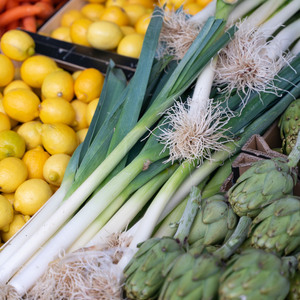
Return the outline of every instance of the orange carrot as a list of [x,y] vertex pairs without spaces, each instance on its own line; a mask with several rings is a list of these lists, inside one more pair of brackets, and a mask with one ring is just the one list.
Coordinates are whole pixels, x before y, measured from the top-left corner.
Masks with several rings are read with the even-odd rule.
[[35,16],[27,16],[29,17],[24,17],[21,22],[22,24],[22,29],[23,29],[30,32],[34,32],[34,34],[37,30],[37,27],[36,20]]
[[[5,9],[6,11],[18,6],[19,4],[18,0],[8,0]],[[18,27],[20,23],[19,20],[15,20],[6,25],[6,31],[17,28]]]
[[53,6],[47,3],[43,2],[39,2],[31,6],[30,4],[29,4],[12,8],[0,14],[0,27],[6,26],[7,25],[11,22],[30,16],[37,16],[43,18],[47,18],[51,16],[54,11],[54,10]]
[[0,11],[1,13],[4,9],[8,1],[9,0],[0,0]]

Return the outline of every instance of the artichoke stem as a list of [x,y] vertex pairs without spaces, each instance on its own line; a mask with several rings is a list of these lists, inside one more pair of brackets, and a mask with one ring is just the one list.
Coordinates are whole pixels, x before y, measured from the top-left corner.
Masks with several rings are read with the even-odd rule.
[[298,163],[300,159],[300,130],[297,137],[297,139],[296,143],[288,157],[288,166],[292,168],[297,166]]
[[284,256],[286,257],[282,257],[283,269],[286,274],[285,275],[289,277],[293,276],[295,271],[296,271],[298,265],[298,261],[296,257],[297,256]]
[[182,246],[183,245],[186,244],[189,233],[195,217],[197,214],[199,207],[201,199],[201,192],[199,188],[194,186],[193,186],[190,193],[188,197],[187,204],[180,220],[178,228],[174,236],[174,239],[178,240]]
[[226,259],[230,257],[243,242],[246,239],[252,220],[251,218],[246,216],[242,216],[239,221],[237,226],[234,232],[233,233],[223,246],[214,252],[214,256],[216,256],[220,259]]

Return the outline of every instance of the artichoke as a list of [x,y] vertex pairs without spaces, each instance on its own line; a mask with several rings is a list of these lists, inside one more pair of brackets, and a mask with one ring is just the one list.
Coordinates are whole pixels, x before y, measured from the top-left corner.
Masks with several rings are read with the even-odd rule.
[[296,141],[297,136],[300,129],[300,99],[295,99],[289,106],[282,115],[279,121],[278,125],[280,129],[280,134],[283,141],[283,149],[284,153],[289,154],[291,151]]
[[293,277],[290,282],[290,290],[288,295],[287,300],[299,300],[300,298],[300,270],[298,270]]
[[291,253],[300,247],[300,197],[292,196],[287,196],[275,201],[264,208],[261,212],[253,221],[250,229],[251,241],[252,247],[263,249],[267,251],[275,252],[280,255],[284,254],[286,255]]
[[128,299],[156,299],[165,277],[171,267],[179,256],[185,252],[185,248],[187,241],[187,237],[193,222],[194,218],[198,211],[200,198],[200,190],[194,186],[190,193],[188,201],[184,212],[179,224],[177,231],[173,237],[153,238],[147,240],[141,244],[139,249],[124,269],[124,280],[125,278],[124,290]]
[[261,207],[269,203],[278,198],[292,193],[295,183],[296,185],[297,175],[293,167],[292,169],[284,158],[274,158],[270,159],[260,160],[256,162],[238,178],[237,182],[228,190],[228,199],[235,213],[239,216],[246,215],[250,217],[255,217],[261,211]]
[[206,199],[202,200],[201,207],[196,216],[191,229],[188,240],[190,244],[201,241],[204,246],[211,245],[222,244],[232,233],[237,223],[238,218],[233,211],[231,207],[223,194],[217,194]]
[[159,296],[159,300],[169,299],[176,300],[182,300],[186,299],[193,300],[205,300],[214,299],[218,293],[219,279],[225,267],[224,260],[231,256],[246,238],[251,221],[251,219],[247,217],[242,217],[239,222],[234,232],[224,245],[215,251],[211,252],[207,248],[202,251],[195,248],[190,249],[187,253],[182,254],[176,261],[167,276]]
[[260,249],[249,248],[245,250],[240,254],[233,256],[228,265],[225,271],[220,278],[219,297],[220,300],[242,299],[253,300],[283,300],[288,295],[290,286],[289,276],[295,270],[297,262],[296,257],[287,257],[283,259],[272,253],[266,252]]

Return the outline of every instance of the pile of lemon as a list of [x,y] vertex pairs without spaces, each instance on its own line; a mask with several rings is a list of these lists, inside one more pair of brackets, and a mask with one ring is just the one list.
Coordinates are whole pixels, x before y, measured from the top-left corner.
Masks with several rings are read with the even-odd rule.
[[96,108],[105,77],[96,69],[90,68],[71,73],[60,68],[55,61],[48,57],[35,54],[35,42],[27,33],[17,30],[10,30],[3,35],[0,42],[1,49],[0,58],[0,238],[0,242],[5,242],[20,229],[31,216],[47,201],[60,185],[67,165],[76,147],[83,141]]
[[166,9],[178,9],[181,5],[188,14],[194,15],[205,7],[211,0],[116,0],[90,0],[88,1],[83,1],[83,5],[81,9],[71,9],[62,14],[58,27],[51,32],[50,36],[56,39],[91,47],[102,50],[116,51],[118,54],[131,57],[138,58],[142,48],[144,37],[150,21],[155,4],[161,6],[166,5]]

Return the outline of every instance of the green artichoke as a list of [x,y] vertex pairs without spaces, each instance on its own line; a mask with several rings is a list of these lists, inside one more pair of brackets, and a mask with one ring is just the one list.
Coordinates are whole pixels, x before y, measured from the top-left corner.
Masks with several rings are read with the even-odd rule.
[[287,161],[282,158],[270,159],[260,160],[256,162],[238,178],[237,182],[228,190],[228,199],[235,213],[239,216],[246,215],[250,217],[255,217],[261,211],[261,207],[281,197],[292,193],[294,185],[296,184],[297,176],[295,170],[288,165]]
[[287,300],[299,300],[300,298],[300,270],[298,270],[293,277],[290,282],[290,290],[288,295]]
[[246,237],[249,227],[251,223],[251,219],[247,217],[242,217],[239,222],[234,232],[222,247],[212,252],[206,248],[202,251],[195,248],[190,249],[187,253],[181,255],[176,261],[167,276],[159,296],[159,300],[171,299],[174,300],[208,300],[213,299],[217,296],[220,277],[225,267],[224,261],[230,257],[242,243]]
[[188,240],[190,244],[200,240],[204,246],[211,245],[222,244],[232,233],[237,224],[238,218],[227,201],[224,195],[220,194],[217,194],[206,199],[202,200],[201,208],[198,212],[191,229]]
[[289,106],[282,115],[279,121],[278,125],[280,129],[280,134],[283,141],[282,146],[283,144],[283,151],[285,154],[289,154],[293,148],[295,144],[299,130],[300,130],[300,99],[295,99]]
[[296,267],[297,261],[295,257],[291,257],[283,259],[272,253],[266,252],[260,249],[249,248],[245,250],[240,254],[233,256],[228,265],[225,271],[220,278],[219,297],[220,300],[244,299],[251,300],[281,300],[285,299],[289,292],[290,284],[289,278],[290,274]]
[[269,251],[278,253],[280,255],[284,254],[286,255],[291,253],[300,247],[300,197],[292,196],[287,196],[275,201],[264,208],[261,212],[253,221],[250,229],[251,245],[256,248],[260,248]]

